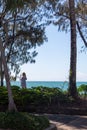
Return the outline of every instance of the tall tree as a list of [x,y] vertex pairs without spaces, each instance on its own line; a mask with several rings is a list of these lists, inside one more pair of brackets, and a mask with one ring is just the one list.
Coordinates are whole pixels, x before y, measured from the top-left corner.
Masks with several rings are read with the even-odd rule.
[[[49,5],[48,3],[47,6],[50,7],[46,9],[49,9],[51,6],[52,5],[54,5],[52,9],[53,9],[53,20],[54,18],[53,22],[55,26],[56,24],[58,27],[58,31],[62,30],[63,31],[68,32],[66,31],[71,31],[71,49],[70,64],[69,81],[69,93],[73,98],[74,96],[74,98],[78,96],[77,92],[76,83],[76,70],[77,54],[77,48],[76,41],[78,32],[77,34],[78,31],[82,39],[86,46],[87,46],[86,36],[85,35],[87,31],[86,26],[87,28],[87,10],[86,12],[87,8],[86,9],[87,5],[87,4],[86,0],[83,1],[83,0],[72,1],[68,0],[53,0],[55,1],[50,1]],[[76,28],[76,24],[77,26],[77,28]],[[77,29],[78,29],[79,30],[75,30]],[[48,1],[50,0],[46,0]],[[57,4],[54,4],[55,3]],[[51,15],[52,17],[52,14]]]
[[75,8],[75,4],[74,0],[69,0],[69,4],[70,16],[70,28],[71,32],[70,30],[71,34],[71,50],[70,63],[70,67],[69,82],[69,93],[73,98],[77,98],[78,96],[76,85],[76,70],[77,56],[77,46],[76,42],[77,44],[76,39],[76,34],[77,36],[76,31],[76,19]]
[[[16,111],[17,109],[12,96],[12,93],[10,85],[9,68],[10,64],[9,66],[10,62],[12,67],[16,62],[18,66],[20,64],[26,63],[29,61],[33,62],[32,61],[32,57],[34,57],[37,53],[34,51],[31,56],[29,50],[33,49],[31,48],[36,48],[37,44],[39,47],[46,39],[45,33],[45,29],[44,25],[40,22],[42,18],[42,17],[39,12],[39,10],[38,1],[27,1],[19,0],[21,1],[11,0],[7,0],[5,1],[1,0],[0,3],[1,10],[0,11],[0,51],[2,55],[2,61],[4,69],[5,77],[6,81],[6,85],[8,90],[9,108],[8,106],[9,111]],[[6,63],[8,62],[9,64]]]

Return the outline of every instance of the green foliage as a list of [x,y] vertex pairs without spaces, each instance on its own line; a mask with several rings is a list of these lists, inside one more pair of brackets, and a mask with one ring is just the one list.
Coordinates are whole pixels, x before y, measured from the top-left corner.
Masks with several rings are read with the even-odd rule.
[[80,95],[84,95],[85,98],[87,95],[87,85],[83,84],[78,87],[78,91]]
[[[69,102],[71,99],[67,97],[67,93],[63,92],[63,90],[59,88],[51,88],[42,86],[34,87],[26,89],[21,89],[20,87],[16,86],[11,86],[14,100],[17,106],[20,107],[21,107],[22,111],[23,109],[25,110],[32,106],[36,109],[36,107],[39,107],[37,106],[42,107],[42,105],[45,109],[45,107],[51,105],[55,105],[59,103],[60,103],[60,104]],[[0,90],[0,104],[3,105],[7,105],[8,103],[8,99],[7,88],[5,87],[1,87]]]
[[18,8],[22,8],[24,4],[23,0],[7,0],[6,3],[6,8],[7,10],[11,10],[12,8],[12,10]]
[[[20,66],[23,64],[28,62],[29,61],[31,63],[35,63],[35,57],[37,56],[36,47],[42,45],[47,39],[45,33],[46,21],[42,22],[43,17],[41,12],[41,15],[40,13],[40,9],[42,12],[39,2],[41,1],[33,0],[5,0],[0,2],[0,9],[1,7],[0,16],[0,27],[2,43],[5,45],[4,48],[6,59],[6,60],[9,65],[9,70],[15,72],[15,78],[20,71]],[[14,77],[11,78],[14,79]],[[5,37],[7,36],[8,38]],[[31,49],[32,47],[32,51]]]
[[18,7],[18,9],[22,9],[26,3],[28,6],[28,4],[32,6],[33,8],[36,4],[37,6],[37,1],[35,0],[6,0],[6,9],[8,10],[15,11]]
[[0,85],[0,105],[3,105],[8,104],[8,95],[7,88],[3,86],[2,88]]
[[40,106],[51,105],[59,102],[60,103],[67,102],[69,100],[65,92],[64,92],[59,88],[52,88],[41,86],[37,86],[39,87],[34,87],[27,89],[21,89],[20,92],[21,98],[21,102],[23,106],[31,104],[30,105]]
[[49,122],[47,118],[43,116],[39,116],[31,115],[27,113],[23,113],[15,112],[17,113],[11,112],[13,113],[5,112],[7,113],[1,112],[0,115],[0,128],[2,128],[7,129],[7,128],[15,130],[42,130],[48,127],[49,126]]

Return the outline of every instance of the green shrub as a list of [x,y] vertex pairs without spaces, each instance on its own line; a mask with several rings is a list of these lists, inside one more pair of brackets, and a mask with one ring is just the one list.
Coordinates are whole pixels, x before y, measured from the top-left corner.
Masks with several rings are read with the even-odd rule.
[[42,96],[43,96],[43,100],[41,99],[42,98],[38,99],[40,102],[40,99],[43,101],[46,101],[43,103],[50,104],[48,105],[52,104],[60,102],[59,103],[67,102],[68,99],[66,93],[65,95],[65,91],[64,93],[63,90],[59,88],[52,88],[40,86],[39,86],[32,89],[37,90],[39,90]]
[[0,105],[3,105],[8,104],[8,95],[7,88],[3,86],[2,88],[0,85]]
[[17,113],[13,112],[12,113],[6,112],[7,113],[2,112],[1,114],[0,112],[0,128],[8,129],[7,128],[14,130],[43,130],[43,129],[48,127],[49,126],[49,122],[47,118],[42,116],[29,115],[28,113],[23,113],[15,112]]
[[[19,110],[24,111],[26,110],[27,111],[31,110],[31,108],[34,108],[34,110],[37,110],[38,106],[39,108],[42,107],[43,107],[43,109],[49,106],[50,105],[56,105],[60,103],[61,104],[69,102],[70,100],[67,95],[62,89],[58,88],[52,88],[41,86],[35,87],[24,89],[21,88],[17,86],[11,86],[12,91],[14,100],[16,104],[19,109]],[[0,87],[0,105],[2,105],[1,109],[0,110],[4,110],[2,109],[4,104],[5,108],[7,108],[8,102],[8,95],[7,88],[5,87]]]
[[85,98],[87,95],[87,85],[83,84],[79,86],[78,89],[79,94],[84,96]]

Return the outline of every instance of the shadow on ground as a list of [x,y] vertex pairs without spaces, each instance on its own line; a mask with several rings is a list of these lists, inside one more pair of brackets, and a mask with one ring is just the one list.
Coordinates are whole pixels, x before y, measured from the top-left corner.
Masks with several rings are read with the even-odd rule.
[[55,124],[56,124],[57,128],[59,128],[67,130],[72,130],[70,129],[74,130],[76,129],[77,130],[87,130],[87,116],[83,116],[69,115],[54,114],[46,114],[46,115],[49,119],[49,120]]

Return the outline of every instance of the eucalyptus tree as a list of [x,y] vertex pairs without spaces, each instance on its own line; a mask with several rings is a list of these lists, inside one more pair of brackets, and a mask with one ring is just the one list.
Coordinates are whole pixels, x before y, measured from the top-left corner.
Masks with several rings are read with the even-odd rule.
[[[9,101],[8,110],[11,111],[16,111],[17,109],[13,99],[10,83],[9,70],[10,66],[15,68],[15,66],[18,67],[23,64],[28,62],[29,60],[30,62],[34,61],[33,57],[35,57],[37,53],[35,50],[32,53],[32,48],[36,49],[36,46],[40,46],[46,39],[45,32],[45,27],[43,23],[41,21],[43,17],[42,16],[40,13],[41,8],[40,7],[40,6],[39,1],[35,0],[34,1],[30,0],[31,1],[25,0],[27,1],[19,0],[21,1],[11,0],[1,0],[0,3],[0,49],[2,61],[4,69],[5,76],[7,89],[8,91],[8,103]],[[40,8],[40,11],[39,9]]]
[[[78,93],[77,95],[76,80],[76,70],[77,54],[77,45],[76,40],[78,32],[79,33],[85,45],[87,46],[87,40],[86,42],[87,35],[86,37],[87,27],[87,1],[85,0],[74,0],[76,1],[68,0],[53,0],[55,1],[50,1],[48,5],[47,3],[48,8],[46,9],[52,9],[49,7],[51,7],[50,5],[55,5],[53,6],[52,6],[53,12],[53,24],[57,26],[58,26],[58,31],[62,30],[63,31],[67,32],[70,31],[71,33],[71,49],[70,64],[69,81],[69,94],[73,97],[77,97]],[[49,0],[47,0],[48,3]],[[72,27],[73,26],[75,27]]]
[[69,83],[69,92],[71,96],[72,94],[72,97],[77,98],[78,94],[77,95],[76,80],[76,66],[77,58],[76,60],[77,56],[77,50],[76,39],[77,35],[76,30],[76,24],[77,26],[78,31],[77,29],[78,33],[79,31],[80,36],[82,39],[86,47],[87,47],[87,43],[86,38],[87,38],[86,34],[87,30],[87,7],[86,9],[87,5],[87,2],[85,1],[78,1],[78,3],[76,3],[76,4],[77,5],[75,9],[75,2],[74,0],[69,0],[70,13],[70,17],[71,33],[71,53],[70,68]]
[[[68,27],[70,29],[71,35],[71,49],[70,64],[69,81],[69,93],[72,97],[76,98],[78,96],[77,92],[76,83],[76,71],[77,55],[77,45],[76,41],[77,37],[77,33],[78,31],[85,45],[87,46],[86,35],[85,35],[87,31],[87,13],[86,9],[87,11],[86,5],[87,7],[87,3],[85,0],[84,2],[80,0],[79,2],[79,0],[77,1],[72,0],[66,1],[68,0],[64,1],[64,3],[60,3],[58,7],[59,7],[59,11],[56,12],[56,14],[59,18],[57,22],[58,26],[59,26],[59,30],[61,29],[67,31]],[[77,29],[76,27],[77,24]]]
[[77,98],[78,96],[76,85],[76,71],[77,55],[77,45],[76,41],[77,43],[76,38],[77,38],[76,35],[77,37],[76,32],[76,19],[75,8],[75,4],[74,0],[68,0],[64,1],[59,1],[58,5],[57,5],[55,10],[55,14],[57,18],[56,22],[55,23],[57,26],[58,24],[59,30],[66,31],[67,31],[69,27],[70,31],[71,38],[70,43],[71,41],[70,48],[71,46],[70,51],[70,64],[69,79],[69,87],[68,92],[69,90],[69,95],[73,97],[73,98]]

